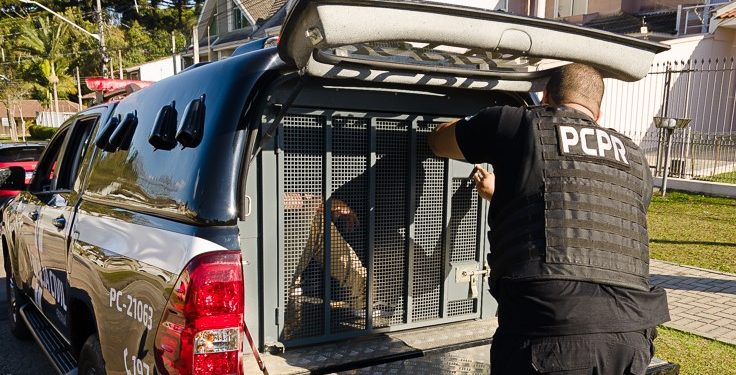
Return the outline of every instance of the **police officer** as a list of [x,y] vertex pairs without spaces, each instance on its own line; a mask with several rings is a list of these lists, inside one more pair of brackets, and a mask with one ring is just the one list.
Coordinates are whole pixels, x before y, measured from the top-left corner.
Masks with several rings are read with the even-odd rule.
[[569,64],[552,73],[543,96],[543,106],[537,108],[489,107],[468,118],[438,126],[429,137],[429,144],[436,155],[477,163],[491,163],[494,174],[477,166],[473,177],[481,197],[491,200],[489,213],[491,253],[489,257],[491,294],[497,299],[499,327],[494,336],[491,352],[492,374],[644,374],[654,351],[652,342],[656,335],[656,325],[670,320],[664,289],[650,286],[648,270],[649,258],[646,213],[652,192],[651,175],[642,151],[631,140],[616,132],[597,125],[604,88],[601,75],[596,69],[582,64]]

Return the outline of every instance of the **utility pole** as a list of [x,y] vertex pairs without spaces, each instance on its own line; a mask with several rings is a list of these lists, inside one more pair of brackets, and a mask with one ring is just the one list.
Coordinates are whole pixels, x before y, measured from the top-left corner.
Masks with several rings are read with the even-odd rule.
[[171,34],[172,52],[173,68],[173,72],[175,76],[177,73],[177,68],[176,49],[176,43],[175,34],[172,30]]
[[75,70],[76,70],[76,80],[78,92],[78,110],[81,111],[82,109],[82,101],[81,84],[80,73],[78,65]]
[[193,45],[194,53],[193,60],[194,64],[198,64],[200,62],[199,49],[199,42],[198,27],[196,24],[193,28]]
[[103,77],[107,78],[107,72],[108,74],[107,65],[108,60],[109,62],[109,57],[107,54],[105,42],[102,12],[101,0],[96,0],[97,10],[97,16],[98,28],[100,47],[100,51],[102,58],[101,65],[102,73]]
[[122,51],[120,50],[118,50],[118,57],[119,73],[119,77],[120,79],[124,79],[123,74],[123,68],[122,55]]
[[58,98],[57,87],[59,80],[56,74],[55,63],[52,59],[51,64],[51,75],[49,78],[50,83],[52,84],[53,90],[52,95],[53,93],[54,111],[54,115],[52,119],[52,122],[56,128],[60,125],[59,120],[60,116],[59,115],[59,105]]
[[208,62],[211,62],[212,60],[212,51],[210,39],[210,26],[207,26],[207,52]]

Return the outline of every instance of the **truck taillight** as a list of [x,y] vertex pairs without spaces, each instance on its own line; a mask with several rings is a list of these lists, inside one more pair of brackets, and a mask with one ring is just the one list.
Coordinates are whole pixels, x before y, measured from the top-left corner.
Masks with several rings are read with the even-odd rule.
[[155,355],[157,367],[162,374],[179,375],[224,374],[242,375],[242,352],[244,336],[244,305],[243,278],[240,251],[219,251],[204,254],[195,258],[189,263],[176,282],[159,325],[155,341]]

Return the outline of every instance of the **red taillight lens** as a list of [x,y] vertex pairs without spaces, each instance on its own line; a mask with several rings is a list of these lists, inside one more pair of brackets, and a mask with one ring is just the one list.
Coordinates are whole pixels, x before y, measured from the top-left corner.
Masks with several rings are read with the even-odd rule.
[[181,375],[220,374],[242,374],[242,352],[244,333],[243,317],[244,305],[243,278],[240,251],[224,251],[204,254],[193,259],[187,266],[178,279],[171,294],[156,335],[156,355],[157,367],[162,374]]

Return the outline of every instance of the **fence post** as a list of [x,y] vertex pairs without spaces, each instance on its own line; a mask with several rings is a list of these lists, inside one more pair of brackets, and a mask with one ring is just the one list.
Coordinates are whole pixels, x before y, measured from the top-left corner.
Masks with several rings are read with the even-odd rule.
[[666,142],[666,147],[665,145],[666,151],[665,158],[664,173],[662,179],[662,184],[661,191],[663,198],[666,194],[667,188],[667,183],[669,171],[670,157],[672,145],[671,139],[674,131],[675,130],[667,128],[669,129],[661,129],[665,132]]
[[[680,164],[681,166],[679,175],[680,179],[686,177],[687,159],[691,157],[691,128],[688,128],[682,138],[684,143],[681,148]],[[687,118],[695,118],[689,114],[690,106],[690,102],[692,69],[690,69],[690,60],[687,63],[683,65],[684,70],[682,71],[687,73],[687,78],[685,92],[685,99],[683,116]]]
[[717,168],[720,158],[721,138],[717,138],[719,137],[717,135],[715,138],[715,149],[714,153],[715,153],[713,169],[712,175],[716,175],[717,173]]
[[[667,62],[666,68],[663,101],[663,108],[662,117],[668,117],[668,112],[670,91],[671,77],[672,72],[670,62]],[[661,128],[659,132],[658,143],[658,148],[656,164],[655,169],[655,176],[660,175],[662,166],[661,165],[663,154],[665,151],[663,145],[664,132]]]

